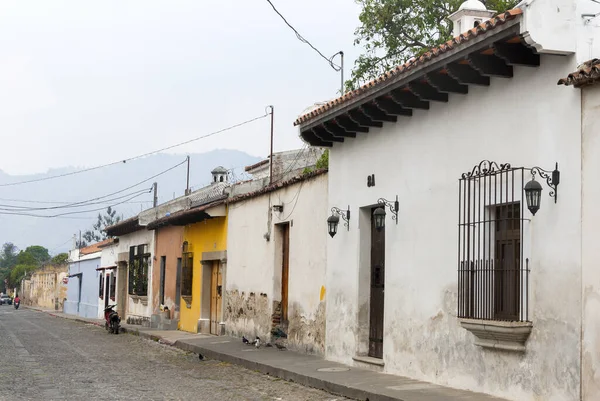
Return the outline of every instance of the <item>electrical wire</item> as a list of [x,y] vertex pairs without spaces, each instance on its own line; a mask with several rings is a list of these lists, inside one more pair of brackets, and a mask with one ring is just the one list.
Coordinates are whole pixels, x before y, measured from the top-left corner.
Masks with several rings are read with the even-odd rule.
[[[118,191],[103,196],[90,199],[83,201],[75,202],[68,204],[60,206],[47,207],[43,208],[33,208],[21,207],[29,211],[50,210],[65,208],[78,207],[81,205],[85,206],[93,204],[92,202],[107,198],[118,194],[138,186],[153,179],[170,171],[182,165],[187,162],[187,158],[181,162],[148,178],[127,187]],[[20,207],[15,205],[0,205],[0,206],[5,206]],[[98,203],[106,203],[110,201],[104,201]],[[125,195],[124,197],[129,195]]]
[[74,175],[99,169],[134,160],[158,153],[193,142],[231,130],[269,116],[265,114],[258,117],[253,118],[227,127],[186,141],[149,152],[128,158],[121,160],[97,166],[58,175],[10,183],[0,184],[0,187],[4,187],[20,185],[29,183],[38,182]]
[[36,211],[51,210],[69,208],[85,207],[88,206],[102,204],[106,204],[139,193],[146,192],[145,188],[144,190],[140,190],[113,198],[102,200],[104,201],[68,205],[51,207],[39,208],[33,208],[21,206],[5,205],[0,205],[0,211]]
[[334,70],[339,72],[341,69],[341,67],[332,61],[335,56],[340,53],[336,53],[333,57],[328,58],[300,34],[286,19],[277,9],[271,1],[272,0],[265,0],[270,4],[273,9],[281,18],[286,24],[295,34],[298,39],[302,42],[308,45],[316,52],[326,61],[327,61]]
[[[75,214],[87,213],[92,212],[104,210],[107,209],[104,207],[100,208],[82,211],[78,211],[61,213],[53,215],[41,215],[28,213],[14,212],[0,212],[0,215],[11,215],[24,216],[44,218],[53,218]],[[145,193],[150,193],[153,188],[151,187],[144,192],[133,196],[129,198],[125,201],[116,203],[109,206],[112,207],[117,206],[142,195]]]

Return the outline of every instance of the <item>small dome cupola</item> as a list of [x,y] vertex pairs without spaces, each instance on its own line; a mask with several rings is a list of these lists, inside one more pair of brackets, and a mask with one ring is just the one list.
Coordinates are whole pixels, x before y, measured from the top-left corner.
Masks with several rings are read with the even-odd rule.
[[211,171],[212,177],[212,183],[227,182],[228,182],[228,172],[224,167],[220,166],[217,167]]
[[496,13],[496,11],[486,9],[485,5],[480,0],[468,0],[463,2],[457,11],[452,14],[448,17],[453,22],[453,36],[455,37],[469,30],[483,22],[493,17]]

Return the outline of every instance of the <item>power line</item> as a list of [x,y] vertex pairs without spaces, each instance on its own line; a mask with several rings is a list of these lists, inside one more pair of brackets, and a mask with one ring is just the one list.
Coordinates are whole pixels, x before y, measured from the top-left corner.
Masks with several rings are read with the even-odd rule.
[[[34,217],[45,218],[54,218],[68,215],[86,213],[98,211],[105,210],[104,206],[103,208],[94,209],[82,211],[67,212],[54,215],[40,215],[28,213],[14,212],[15,213],[9,212],[0,212],[0,215],[13,215]],[[129,198],[125,201],[117,203],[109,206],[112,207],[117,206],[144,194],[144,193],[140,193]],[[153,186],[145,191],[145,193],[150,193],[153,189]]]
[[183,142],[139,155],[121,160],[93,167],[62,174],[41,178],[10,183],[0,184],[0,187],[5,187],[43,181],[74,175],[99,169],[134,160],[158,153],[193,142],[228,131],[233,129],[250,123],[266,117],[269,114],[265,114],[227,127]]
[[[73,202],[71,201],[48,201],[28,200],[22,199],[4,198],[0,198],[0,201],[13,202],[33,203],[36,204],[70,204]],[[131,202],[127,202],[130,203],[150,203],[153,201],[133,201]]]
[[271,6],[276,13],[277,13],[290,29],[292,29],[298,39],[302,42],[308,45],[316,52],[325,60],[326,60],[334,70],[339,72],[341,68],[338,64],[333,63],[333,59],[337,53],[332,57],[328,58],[300,34],[286,19],[277,9],[271,1],[272,0],[266,0]]
[[118,191],[99,197],[82,201],[70,203],[62,206],[57,206],[41,208],[33,208],[23,207],[15,205],[0,205],[1,206],[9,206],[9,207],[25,209],[29,211],[44,210],[51,210],[65,208],[80,207],[81,205],[85,206],[102,203],[105,203],[128,196],[129,195],[125,195],[111,200],[106,200],[102,202],[94,203],[90,203],[113,196],[131,189],[151,180],[172,170],[182,165],[187,162],[187,158],[181,162],[148,178],[127,187]]
[[6,205],[0,205],[0,211],[38,211],[49,210],[64,209],[90,206],[93,205],[104,204],[108,203],[136,194],[143,192],[146,192],[145,188],[144,190],[140,190],[130,193],[113,198],[108,199],[98,202],[91,202],[74,204],[59,206],[38,208],[34,208],[22,206]]

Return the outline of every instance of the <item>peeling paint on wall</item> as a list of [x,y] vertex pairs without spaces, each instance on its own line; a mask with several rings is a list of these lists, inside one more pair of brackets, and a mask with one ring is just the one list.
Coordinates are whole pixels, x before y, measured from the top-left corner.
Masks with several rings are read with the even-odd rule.
[[252,292],[248,294],[236,290],[226,291],[225,303],[226,301],[225,312],[226,330],[228,335],[239,337],[243,335],[253,337],[258,336],[266,339],[270,335],[272,310],[270,302],[266,293],[256,294]]
[[326,314],[325,302],[321,302],[312,317],[304,311],[298,303],[294,303],[290,306],[289,323],[287,335],[287,340],[288,348],[302,351],[307,353],[324,355],[325,347],[325,330],[326,326],[325,322]]

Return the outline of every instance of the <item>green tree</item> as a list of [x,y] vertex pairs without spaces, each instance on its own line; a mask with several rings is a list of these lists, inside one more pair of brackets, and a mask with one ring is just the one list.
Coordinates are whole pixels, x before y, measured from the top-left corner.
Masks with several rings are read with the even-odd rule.
[[[396,66],[406,62],[412,57],[420,55],[429,49],[452,38],[452,23],[446,18],[452,13],[457,10],[464,0],[356,0],[362,7],[359,19],[361,24],[355,31],[355,39],[354,44],[364,46],[365,52],[356,59],[350,80],[346,82],[347,90],[351,90],[391,69]],[[503,12],[514,7],[519,2],[514,0],[482,0],[488,9]]]
[[78,246],[83,247],[96,242],[102,241],[108,238],[107,234],[105,233],[104,229],[119,222],[122,219],[117,215],[117,211],[109,206],[106,211],[104,215],[99,213],[97,217],[97,222],[93,225],[92,229],[84,232],[82,236],[84,238],[80,241],[78,241]]
[[68,261],[69,255],[66,253],[61,253],[55,256],[51,259],[51,263],[54,265],[59,265],[66,264]]
[[14,244],[10,242],[5,242],[2,246],[0,253],[0,268],[10,269],[16,265],[17,261],[18,248]]
[[[17,257],[17,264],[27,264],[40,265],[50,261],[51,258],[48,251],[45,247],[37,245],[33,245],[26,248],[24,252],[22,250]],[[33,263],[28,262],[33,259]]]
[[20,282],[27,274],[32,272],[32,271],[36,270],[36,266],[32,265],[17,264],[12,270],[10,274],[10,287],[17,286]]

